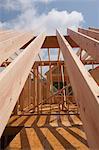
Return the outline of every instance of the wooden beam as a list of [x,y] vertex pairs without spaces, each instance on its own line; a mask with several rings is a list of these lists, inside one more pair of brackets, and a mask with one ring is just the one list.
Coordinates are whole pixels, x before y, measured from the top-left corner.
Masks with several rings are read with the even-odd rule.
[[[65,78],[63,65],[61,65],[61,72],[63,85],[63,88],[65,88]],[[66,101],[66,96],[65,89],[63,90],[64,102]]]
[[[42,48],[59,48],[59,46],[56,36],[46,36],[46,38],[42,46]],[[70,41],[71,46],[74,47],[78,47],[78,46],[69,36],[65,36],[65,37],[68,41],[69,43]]]
[[[49,77],[50,89],[49,90],[51,91],[48,91],[49,93],[50,96],[53,92],[53,87],[52,89],[53,84],[52,71],[51,61],[50,54],[50,49],[48,47],[48,53],[49,65]],[[50,94],[50,92],[51,92],[51,93]]]
[[89,57],[88,53],[85,53],[82,57],[81,59],[83,60],[87,59],[88,55]]
[[[60,48],[58,43],[57,38],[56,36],[46,36],[45,40],[42,46],[42,48],[56,48]],[[64,36],[73,48],[75,48],[79,46],[68,36]],[[30,41],[22,47],[23,49],[27,47],[30,43],[32,41]],[[35,36],[34,38],[36,38]],[[32,38],[32,40],[33,40],[33,39]],[[55,49],[53,49],[53,50],[54,50]]]
[[19,49],[32,38],[33,38],[33,34],[28,32],[29,33],[24,33],[18,36],[16,36],[7,40],[6,40],[2,42],[0,42],[0,66],[3,62],[4,61],[12,55],[15,51]]
[[99,62],[92,60],[88,60],[90,59],[86,60],[82,60],[83,64],[86,65],[93,65],[91,64],[99,65]]
[[22,32],[15,31],[17,32],[13,31],[11,32],[7,32],[6,34],[6,32],[1,34],[0,32],[0,42],[5,41],[3,40],[7,40],[14,37],[14,36],[18,36],[22,34]]
[[92,77],[85,68],[84,66],[77,56],[73,51],[70,45],[61,34],[57,30],[57,36],[59,44],[63,54],[64,60],[66,64],[69,77],[73,90],[75,98],[77,101],[78,105],[80,109],[80,113],[83,124],[87,137],[90,148],[90,149],[94,150],[99,149],[99,88],[98,86]]
[[3,34],[10,33],[14,31],[16,30],[8,29],[10,30],[0,29],[0,35]]
[[0,138],[2,134],[10,116],[18,99],[24,85],[26,80],[28,77],[29,73],[38,54],[45,38],[45,35],[43,34],[41,34],[17,57],[5,70],[0,73]]
[[59,62],[60,56],[60,47],[58,50],[58,55],[57,59]]
[[73,31],[69,29],[67,29],[67,32],[68,34],[72,39],[73,40],[83,49],[87,51],[87,53],[93,57],[93,59],[97,60],[98,62],[99,60],[99,41],[96,40],[81,33],[74,31]]
[[35,69],[34,67],[34,80],[35,84],[34,82],[35,86],[35,105],[37,105],[37,112],[39,115],[39,81],[40,83],[39,78],[39,74],[38,67],[37,65]]
[[89,27],[89,30],[93,30],[99,32],[99,28],[97,28]]
[[80,56],[81,50],[81,48],[79,48],[79,49],[76,53],[77,56]]
[[97,40],[99,40],[99,32],[97,32],[93,30],[89,30],[81,28],[78,28],[78,32],[79,32],[93,38]]
[[[51,63],[51,65],[57,65],[58,61],[45,61],[41,60],[43,61],[35,61],[34,66],[36,65],[43,66],[49,66],[49,63]],[[63,65],[64,63],[64,61],[59,61],[59,63]]]

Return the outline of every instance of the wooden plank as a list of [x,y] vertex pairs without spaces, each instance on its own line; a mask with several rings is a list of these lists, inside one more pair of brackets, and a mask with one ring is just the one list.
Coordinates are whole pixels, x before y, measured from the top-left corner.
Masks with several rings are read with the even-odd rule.
[[3,29],[0,29],[0,35],[3,34],[10,33],[14,31],[15,30],[10,29],[8,30]]
[[60,142],[48,128],[41,128],[41,130],[44,135],[51,145],[54,150],[64,150],[64,148]]
[[78,139],[74,136],[64,129],[60,127],[61,128],[58,128],[56,129],[58,133],[62,135],[68,142],[70,142],[71,145],[76,149],[85,150],[89,150],[89,148],[84,144],[80,141],[78,140],[80,139]]
[[10,125],[12,126],[16,126],[16,127],[20,126],[21,123],[21,126],[25,125],[21,122],[24,122],[27,117],[28,116],[23,116],[19,118]]
[[87,140],[86,137],[85,133],[80,129],[76,127],[71,128],[69,129],[71,130],[80,136],[84,139]]
[[47,117],[45,114],[44,116],[40,116],[39,120],[38,121],[37,126],[40,127],[45,125]]
[[[53,48],[54,51],[54,48],[59,48],[59,43],[58,45],[57,37],[55,36],[46,36],[45,40],[42,46],[42,48]],[[79,46],[68,36],[64,36],[73,48],[75,48]],[[30,43],[29,41],[27,44],[26,44],[22,47],[23,49],[27,47]],[[35,36],[34,38],[36,38]]]
[[50,115],[50,125],[53,127],[58,127],[57,116],[55,115]]
[[68,34],[72,39],[73,40],[83,49],[87,51],[88,54],[92,56],[95,60],[99,61],[99,41],[96,40],[90,37],[78,32],[70,30],[71,29],[67,29],[67,32]]
[[70,115],[70,116],[72,119],[75,125],[78,124],[78,125],[82,125],[82,123],[80,119],[75,115]]
[[[64,70],[63,65],[60,66],[61,70],[61,74],[62,78],[63,88],[65,88],[65,79]],[[63,91],[64,103],[66,100],[66,96],[65,89]]]
[[20,131],[10,143],[6,150],[20,150],[22,147],[21,142]]
[[25,127],[31,127],[34,122],[35,121],[37,117],[35,116],[30,116],[30,117],[24,124]]
[[[36,131],[32,128],[26,128],[26,132],[29,143],[30,147],[31,150],[33,149],[38,150],[43,150],[43,146],[38,136],[37,135]],[[31,139],[32,139],[32,140],[31,141]],[[27,148],[28,150],[28,147]]]
[[82,56],[81,60],[83,60],[87,59],[88,55],[89,57],[88,53],[86,53]]
[[81,48],[79,48],[79,49],[76,53],[77,56],[79,56],[81,52]]
[[34,82],[35,90],[35,106],[37,106],[37,113],[39,113],[39,76],[38,67],[37,65],[35,69],[34,67],[34,80],[35,84]]
[[21,32],[15,31],[17,32],[13,31],[11,32],[6,32],[8,33],[4,32],[6,33],[0,33],[0,42],[5,41],[3,40],[7,40],[14,37],[15,36],[21,35],[23,33]]
[[82,60],[83,64],[86,65],[90,65],[94,64],[99,65],[99,62],[94,60],[92,60],[89,58],[85,59],[87,60]]
[[89,30],[98,31],[99,33],[99,28],[89,27]]
[[1,72],[0,77],[0,138],[6,125],[12,112],[17,101],[24,85],[27,78],[35,60],[39,52],[45,38],[45,35],[43,34],[41,34],[17,57],[5,70]]
[[67,73],[68,71],[70,81],[72,86],[75,97],[76,100],[80,109],[81,118],[83,122],[84,127],[88,140],[89,145],[92,150],[95,149],[99,149],[99,112],[99,88],[98,86],[87,70],[86,70],[84,66],[77,56],[73,51],[70,45],[69,44],[59,32],[58,30],[57,33],[57,37],[63,54],[64,60],[66,64],[67,68]]
[[58,52],[58,56],[57,58],[58,62],[60,58],[60,52],[61,52],[59,47]]
[[20,117],[18,116],[13,116],[9,119],[8,124],[8,125],[12,123],[10,122],[12,122]]
[[97,32],[93,30],[89,30],[81,28],[78,28],[78,32],[79,32],[86,35],[91,37],[97,40],[99,40],[99,32]]
[[30,75],[29,75],[27,80],[26,81],[21,93],[19,99],[20,110],[23,111],[24,109],[29,107],[29,103],[30,97],[29,92],[30,94],[29,85]]
[[14,52],[22,47],[22,46],[33,38],[33,34],[29,32],[27,33],[23,33],[20,35],[15,36],[9,39],[2,42],[0,42],[0,66],[3,62],[4,61],[11,56]]
[[[50,49],[48,47],[48,53],[49,67],[49,89],[48,90],[49,94],[47,95],[51,96],[52,93],[53,95],[53,84],[52,71],[51,61],[50,54]],[[49,101],[50,105],[51,105],[53,98]],[[51,106],[50,107],[51,109]]]
[[51,65],[57,65],[58,63],[62,65],[64,65],[64,61],[45,61],[41,60],[43,61],[35,61],[34,66],[38,65],[41,66],[49,66],[49,63],[51,63]]
[[71,124],[69,120],[67,115],[60,115],[61,120],[62,124],[62,125],[67,126],[71,126]]
[[[56,36],[46,36],[46,38],[42,46],[42,48],[59,48],[59,46]],[[69,43],[74,47],[78,47],[78,45],[68,36],[63,36],[69,41],[67,42],[71,42]]]

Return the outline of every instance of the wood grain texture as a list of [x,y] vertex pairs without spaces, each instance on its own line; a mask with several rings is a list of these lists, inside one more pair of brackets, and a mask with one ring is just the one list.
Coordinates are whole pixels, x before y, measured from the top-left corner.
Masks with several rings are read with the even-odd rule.
[[2,134],[10,116],[18,99],[23,87],[31,69],[34,63],[42,45],[45,38],[45,35],[43,34],[41,34],[17,57],[2,73],[1,71],[0,78],[0,138]]
[[89,27],[89,30],[91,30],[99,32],[99,28]]
[[93,30],[89,30],[81,28],[78,28],[78,32],[79,32],[86,35],[91,37],[97,40],[99,40],[99,32],[97,32]]
[[[87,137],[90,148],[90,149],[94,150],[98,150],[99,148],[99,88],[98,86],[87,70],[86,70],[84,66],[77,56],[73,51],[70,45],[69,44],[59,32],[58,30],[57,32],[57,36],[59,43],[60,47],[62,51],[65,63],[66,63],[67,69],[74,94],[80,109],[81,118],[83,122],[84,127]],[[76,36],[76,33],[75,34]],[[79,39],[80,41],[80,38]]]
[[7,40],[14,37],[15,36],[21,35],[22,33],[23,32],[16,31],[12,31],[10,32],[0,33],[0,42],[5,41],[3,40]]
[[8,39],[1,42],[0,43],[0,66],[3,62],[4,61],[11,56],[14,52],[22,47],[22,46],[33,38],[33,34],[29,32],[27,33],[23,33],[19,35],[18,36],[16,32],[16,36],[13,37]]
[[88,54],[92,56],[92,58],[93,58],[98,61],[99,61],[99,41],[92,38],[88,36],[78,32],[70,30],[71,29],[67,29],[67,32],[68,34],[72,39],[73,40],[83,49],[87,51]]

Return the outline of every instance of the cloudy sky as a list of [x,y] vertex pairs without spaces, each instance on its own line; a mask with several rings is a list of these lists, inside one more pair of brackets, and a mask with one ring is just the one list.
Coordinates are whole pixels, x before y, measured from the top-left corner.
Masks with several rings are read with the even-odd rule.
[[66,33],[66,28],[69,27],[75,29],[79,26],[86,27],[90,26],[94,27],[98,27],[99,25],[99,0],[0,0],[0,28],[8,28],[21,29],[30,30],[34,31],[35,34],[37,34],[43,31],[45,31],[49,34],[55,34],[55,30],[56,28],[60,29],[62,33]]

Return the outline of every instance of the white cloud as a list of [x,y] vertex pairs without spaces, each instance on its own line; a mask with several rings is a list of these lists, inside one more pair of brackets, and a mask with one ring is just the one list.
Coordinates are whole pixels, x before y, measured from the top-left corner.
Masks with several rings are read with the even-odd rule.
[[2,7],[6,10],[18,10],[23,11],[27,9],[29,9],[33,7],[32,2],[32,0],[2,0],[4,1],[0,2],[0,7]]
[[[4,23],[0,22],[0,27],[10,28],[19,29],[29,30],[33,30],[35,34],[37,34],[43,31],[47,32],[49,34],[55,34],[56,28],[60,29],[62,33],[66,33],[66,28],[69,27],[76,29],[84,20],[82,13],[75,11],[70,12],[70,13],[65,10],[63,11],[59,11],[55,9],[50,10],[47,14],[43,13],[42,14],[38,14],[38,12],[33,2],[34,0],[15,0],[17,1],[11,0],[4,0],[1,6],[5,8],[5,12],[7,8],[8,9],[15,11],[15,10],[19,10],[22,12],[16,18],[9,21],[5,22]],[[37,0],[40,1],[46,2],[49,0]],[[7,5],[4,5],[5,4]]]

